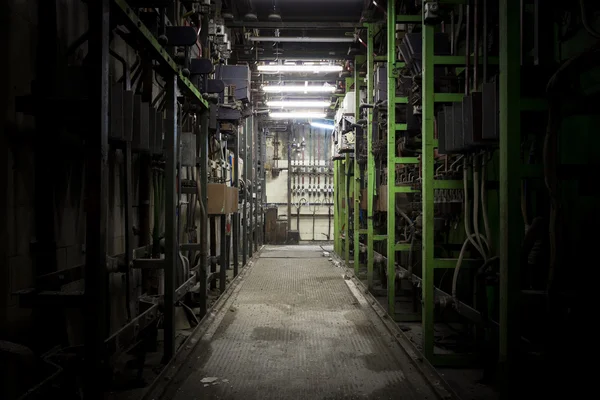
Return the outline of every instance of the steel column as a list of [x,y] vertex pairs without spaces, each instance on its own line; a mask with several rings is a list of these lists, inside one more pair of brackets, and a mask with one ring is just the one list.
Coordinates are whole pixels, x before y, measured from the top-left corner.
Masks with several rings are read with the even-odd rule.
[[87,121],[90,128],[85,144],[86,228],[85,304],[85,351],[84,397],[88,399],[104,399],[104,386],[107,380],[106,372],[107,368],[104,340],[108,335],[108,276],[106,263],[107,251],[108,177],[107,159],[109,147],[108,143],[109,123],[109,42],[110,30],[109,15],[110,11],[109,0],[99,0],[88,5],[89,32],[88,51],[89,60],[86,64],[88,83],[89,104]]
[[[239,212],[235,211],[232,216],[232,224],[233,258],[233,273],[234,277],[238,275],[239,269],[239,233],[240,229],[239,224]],[[239,129],[236,133],[234,141],[234,152],[233,175],[233,186],[239,189],[239,158],[240,154],[239,149]]]
[[[373,224],[375,187],[375,163],[372,144],[373,140],[373,114],[372,109],[367,108],[367,202],[367,284],[370,291],[373,287],[374,251],[374,228]],[[374,70],[374,24],[368,23],[367,25],[367,97],[366,101],[368,105],[373,103],[374,77],[373,78]]]
[[344,223],[345,227],[344,254],[344,258],[346,266],[350,266],[350,244],[352,240],[350,236],[350,201],[351,185],[352,181],[349,179],[350,175],[350,156],[348,153],[345,155],[344,178],[344,184],[345,182],[344,192],[345,196],[344,201],[345,206]]
[[[217,269],[215,261],[217,254],[216,237],[217,239],[216,224],[216,216],[211,214],[209,218],[210,242],[210,273],[216,273]],[[210,290],[216,289],[217,282],[214,278],[210,283]]]
[[245,145],[247,157],[247,164],[246,162],[247,169],[246,180],[249,187],[249,198],[248,200],[249,206],[247,238],[248,257],[251,258],[253,254],[253,246],[252,242],[254,230],[253,209],[253,195],[255,182],[253,180],[253,164],[252,143],[253,145],[252,137],[254,129],[253,117],[249,117],[248,129],[246,132],[246,140]]
[[421,187],[422,193],[422,304],[423,351],[426,358],[431,360],[434,350],[434,181],[434,129],[435,124],[434,107],[434,40],[435,30],[434,26],[423,24],[422,33],[422,63],[423,67],[422,110],[422,183]]
[[[360,264],[360,217],[360,211],[361,173],[358,161],[359,157],[358,141],[355,139],[354,156],[354,184],[353,191],[354,195],[353,210],[353,218],[354,258],[354,270],[356,275],[358,276]],[[355,58],[354,71],[355,103],[355,123],[360,119],[360,90],[361,89],[358,64],[364,61],[364,56],[358,56]]]
[[226,260],[227,262],[226,255],[227,248],[226,241],[226,215],[220,215],[220,254],[219,259],[220,263],[219,278],[219,288],[221,294],[225,292],[226,286],[226,275],[227,267]]
[[176,284],[175,279],[175,270],[178,266],[178,238],[177,211],[179,203],[178,197],[180,192],[177,188],[178,181],[177,176],[179,137],[178,125],[177,82],[176,76],[172,75],[165,78],[166,98],[166,115],[164,136],[166,161],[165,170],[165,265],[164,274],[165,278],[164,319],[164,362],[170,360],[175,350],[175,330],[174,309]]
[[201,134],[199,139],[200,145],[200,172],[197,179],[200,179],[201,187],[201,198],[198,200],[202,203],[200,209],[205,211],[201,212],[200,225],[200,244],[201,242],[199,275],[200,287],[200,294],[199,298],[200,306],[200,315],[203,316],[207,314],[207,294],[208,290],[207,283],[208,259],[208,221],[207,206],[208,202],[207,195],[208,171],[208,154],[209,132],[209,112],[206,110],[202,112],[200,120],[201,128]]
[[244,187],[242,198],[243,199],[242,218],[242,265],[245,266],[247,261],[248,245],[247,237],[248,235],[248,217],[247,213],[248,207],[247,205],[248,201],[248,184],[247,163],[248,163],[246,142],[247,143],[248,120],[246,118],[244,126],[243,135],[240,135],[241,142],[240,147],[243,151],[243,155],[244,167],[243,171]]
[[396,24],[395,1],[388,1],[387,18],[387,67],[388,89],[387,93],[388,99],[387,133],[387,201],[388,205],[387,220],[387,282],[388,314],[393,318],[395,314],[395,190],[396,124],[395,100],[396,88],[396,81],[394,73],[396,60],[396,41],[395,28]]
[[341,213],[341,209],[339,205],[339,193],[340,193],[338,176],[339,172],[339,161],[333,161],[333,180],[334,194],[333,192],[334,213],[333,217],[334,221],[334,232],[333,236],[334,242],[334,250],[336,254],[341,255],[340,240],[340,229],[339,218]]
[[520,197],[520,143],[521,139],[520,62],[521,49],[520,44],[520,15],[521,5],[519,0],[501,0],[499,9],[500,31],[500,85],[499,89],[500,107],[500,234],[499,238],[500,256],[500,326],[499,355],[500,369],[508,389],[502,393],[508,398],[513,398],[515,378],[515,374],[518,370],[515,365],[520,342],[520,328],[519,324],[520,314],[519,304],[520,296],[520,263],[519,254],[521,243],[523,225],[519,211]]

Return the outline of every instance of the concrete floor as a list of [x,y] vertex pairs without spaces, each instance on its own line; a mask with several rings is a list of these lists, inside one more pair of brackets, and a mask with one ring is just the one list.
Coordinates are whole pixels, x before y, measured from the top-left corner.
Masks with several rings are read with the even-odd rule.
[[359,292],[351,290],[343,276],[343,271],[322,255],[321,246],[266,246],[257,262],[249,269],[221,315],[206,332],[162,397],[177,400],[208,399],[436,399],[435,392],[397,343]]

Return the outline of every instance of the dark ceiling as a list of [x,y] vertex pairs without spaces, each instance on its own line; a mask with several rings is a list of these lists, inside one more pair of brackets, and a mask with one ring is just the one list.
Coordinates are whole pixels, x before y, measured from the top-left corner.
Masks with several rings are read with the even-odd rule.
[[[360,18],[364,6],[365,0],[276,0],[275,3],[279,8],[283,21],[346,21],[357,22]],[[252,0],[250,3],[254,6],[255,10],[260,20],[267,17],[273,8],[273,0]],[[239,3],[245,2],[243,0]]]

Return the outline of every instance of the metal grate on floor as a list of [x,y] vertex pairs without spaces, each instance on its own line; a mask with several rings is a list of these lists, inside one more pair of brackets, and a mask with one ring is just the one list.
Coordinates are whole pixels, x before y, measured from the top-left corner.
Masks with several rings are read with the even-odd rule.
[[304,253],[302,258],[270,258],[261,253],[261,257],[248,273],[234,302],[212,335],[205,336],[190,357],[190,362],[182,368],[181,376],[171,385],[164,398],[173,398],[177,400],[212,399],[435,399],[434,392],[387,331],[375,322],[374,311],[357,300],[349,289],[342,275],[342,271],[325,258],[314,258],[310,254],[317,251],[307,246],[287,246],[288,250],[271,250],[278,253]]

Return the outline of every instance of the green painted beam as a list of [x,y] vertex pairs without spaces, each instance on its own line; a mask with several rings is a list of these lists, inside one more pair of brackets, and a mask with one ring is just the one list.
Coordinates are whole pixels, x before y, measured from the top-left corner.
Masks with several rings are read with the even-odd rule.
[[387,235],[374,235],[373,238],[374,241],[383,241],[387,239]]
[[461,180],[434,180],[433,185],[434,183],[434,189],[463,189],[464,187],[464,182]]
[[394,101],[395,101],[396,104],[408,104],[408,97],[396,97]]
[[422,307],[423,353],[428,360],[432,359],[434,352],[434,263],[434,177],[435,173],[434,144],[435,117],[434,112],[434,40],[435,30],[434,26],[424,24],[422,32],[422,62],[423,66],[422,91],[422,158],[421,163],[422,169]]
[[340,195],[338,174],[339,176],[339,165],[340,161],[333,161],[334,168],[333,181],[334,189],[334,249],[335,253],[341,256],[340,239],[340,228],[339,219],[341,211],[339,201]]
[[507,398],[518,397],[519,388],[515,384],[518,380],[518,366],[520,339],[520,257],[521,241],[524,229],[520,211],[521,180],[516,178],[521,174],[520,152],[521,134],[521,71],[520,67],[521,47],[520,29],[514,29],[520,25],[521,0],[501,0],[499,4],[500,40],[500,82],[499,91],[500,113],[500,149],[499,153],[500,171],[500,219],[499,240],[500,268],[499,357],[499,371],[507,389],[503,391]]
[[[370,291],[373,287],[374,257],[374,240],[375,240],[373,219],[374,213],[375,179],[375,160],[373,152],[373,114],[372,109],[367,109],[367,286]],[[374,80],[373,76],[374,72],[374,39],[375,33],[374,24],[369,23],[367,26],[367,103],[372,104],[373,100]]]
[[[390,130],[401,131],[406,131],[407,129],[407,124],[402,123],[400,124],[394,124],[390,126]],[[394,102],[390,103],[393,104],[393,103]]]
[[[347,179],[350,173],[350,155],[346,153],[345,157],[344,174],[343,178],[344,182],[344,189],[345,197],[344,201],[345,207],[344,219],[343,221],[345,229],[344,230],[344,259],[347,266],[350,266],[350,243],[352,239],[349,234],[350,230],[350,201],[349,194],[352,190],[352,180]],[[349,183],[348,187],[345,186],[348,182]]]
[[[388,208],[395,211],[395,193],[392,189],[396,180],[395,175],[396,141],[396,130],[398,130],[398,125],[406,125],[404,124],[396,124],[395,100],[396,96],[396,77],[395,77],[397,65],[396,54],[396,12],[395,1],[388,1],[387,8],[387,72],[388,76],[387,87],[388,112],[387,125],[388,130],[387,141],[387,180],[388,184],[387,197]],[[387,212],[387,275],[391,277],[395,276],[395,212]],[[387,279],[387,300],[388,306],[387,310],[390,317],[395,315],[395,279]]]
[[195,102],[200,104],[207,108],[209,107],[208,103],[203,98],[198,89],[181,73],[180,68],[170,56],[165,48],[160,45],[155,37],[136,15],[134,10],[123,0],[113,0],[114,3],[124,16],[127,23],[127,27],[139,37],[144,42],[145,50],[149,51],[162,66],[171,70],[178,78],[178,83],[181,90]]
[[397,15],[396,18],[396,23],[410,23],[421,24],[422,22],[422,16],[420,15]]
[[464,98],[464,94],[460,93],[436,93],[432,96],[435,102],[462,102],[463,98]]
[[411,244],[409,243],[396,243],[394,247],[396,251],[410,251],[411,249]]
[[[353,255],[354,261],[354,267],[355,275],[358,275],[360,264],[360,251],[359,253],[360,241],[359,231],[360,229],[360,204],[361,184],[360,180],[361,176],[361,169],[360,164],[355,161],[359,158],[357,145],[355,143],[354,154],[354,174],[353,191],[354,195],[353,214],[353,221],[354,251]],[[355,118],[356,120],[360,119],[360,110],[359,108],[361,103],[360,94],[360,88],[364,82],[359,75],[359,68],[355,68],[354,73],[355,91],[354,89],[355,99]],[[355,65],[359,65],[365,62],[365,56],[355,56]]]
[[[393,192],[398,193],[418,193],[421,191],[413,188],[414,187],[408,186],[396,186],[394,187],[393,188]],[[389,203],[388,202],[388,207],[389,207]],[[390,208],[391,209],[396,209],[394,208]]]
[[395,163],[398,164],[419,164],[420,162],[419,158],[417,157],[396,157],[395,159]]

